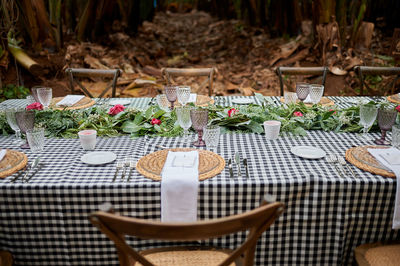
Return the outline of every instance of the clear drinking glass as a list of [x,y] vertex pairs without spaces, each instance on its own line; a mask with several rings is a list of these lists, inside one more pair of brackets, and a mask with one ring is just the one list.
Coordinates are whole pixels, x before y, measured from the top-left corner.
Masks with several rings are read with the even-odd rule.
[[164,87],[165,93],[166,96],[168,100],[171,104],[170,109],[173,110],[174,108],[174,103],[177,99],[177,86],[169,85],[168,85]]
[[40,100],[39,100],[37,91],[39,88],[43,88],[40,86],[35,86],[31,88],[31,94],[34,98],[36,103],[37,102],[40,102]]
[[[15,113],[16,121],[19,128],[22,133],[26,134],[27,131],[33,129],[34,127],[35,118],[35,114],[34,111],[19,111]],[[26,149],[30,148],[29,147],[29,146],[27,139],[25,143],[21,145],[21,148]]]
[[8,108],[10,109],[6,109],[5,112],[6,119],[8,123],[12,129],[15,133],[15,140],[11,143],[15,144],[20,145],[25,142],[21,139],[21,132],[16,120],[16,115],[15,115],[18,110],[19,109],[13,108]]
[[205,143],[203,139],[202,140],[203,132],[203,128],[207,125],[208,119],[208,111],[207,109],[193,108],[190,111],[190,115],[192,123],[193,128],[198,132],[198,140],[193,143],[194,146],[199,147],[204,147]]
[[297,97],[296,93],[292,92],[289,92],[285,91],[284,94],[284,100],[285,104],[292,104],[296,103]]
[[160,108],[161,109],[167,112],[171,111],[170,110],[170,106],[169,108],[170,105],[168,100],[165,94],[160,94],[156,96],[156,101],[158,105]]
[[27,140],[29,144],[30,150],[35,153],[43,151],[45,139],[44,132],[44,128],[35,128],[33,129],[27,130],[26,133]]
[[378,109],[375,105],[364,105],[360,106],[360,123],[363,127],[363,133],[360,140],[369,141],[374,140],[369,136],[368,135],[368,130],[372,125],[374,122],[376,118],[378,113]]
[[324,91],[324,87],[323,85],[315,84],[311,84],[310,86],[310,90],[309,92],[310,98],[313,104],[318,104],[320,101],[323,95]]
[[177,98],[179,103],[183,106],[185,106],[188,101],[189,101],[191,90],[190,86],[179,86],[177,89]]
[[302,82],[296,84],[296,93],[299,100],[304,101],[307,97],[310,91],[310,84]]
[[29,96],[26,96],[27,105],[29,105],[35,103],[35,98],[31,95],[27,95]]
[[392,130],[392,146],[396,148],[400,149],[400,125],[393,125]]
[[37,95],[41,104],[44,106],[44,109],[48,109],[50,105],[52,98],[52,88],[40,87],[42,88],[37,88]]
[[209,125],[205,127],[204,127],[203,131],[204,129],[203,137],[206,144],[207,148],[208,149],[212,150],[217,148],[218,146],[219,141],[220,137],[220,127],[218,126],[213,125]]
[[390,130],[395,122],[397,116],[397,112],[396,110],[380,108],[378,111],[378,116],[377,114],[378,120],[378,124],[381,130],[381,137],[382,138],[374,140],[375,144],[382,145],[390,145],[390,142],[389,142],[385,140],[386,134],[387,131]]
[[181,127],[183,128],[184,132],[184,136],[183,141],[186,142],[188,141],[188,129],[191,127],[192,123],[190,113],[190,108],[188,107],[182,106],[184,107],[176,107],[175,110],[177,117],[178,122]]

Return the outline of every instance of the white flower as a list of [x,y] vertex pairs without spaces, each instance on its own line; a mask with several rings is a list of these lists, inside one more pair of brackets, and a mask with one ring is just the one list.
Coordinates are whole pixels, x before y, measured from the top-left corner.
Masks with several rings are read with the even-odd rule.
[[304,117],[306,118],[304,119],[311,120],[316,119],[314,118],[318,115],[313,111],[310,112],[306,113]]

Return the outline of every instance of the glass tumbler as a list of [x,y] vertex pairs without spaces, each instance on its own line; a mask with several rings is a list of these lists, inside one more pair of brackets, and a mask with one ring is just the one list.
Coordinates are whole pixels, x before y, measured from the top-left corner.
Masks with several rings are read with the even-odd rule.
[[35,153],[43,151],[45,141],[44,128],[36,128],[28,130],[27,129],[26,134],[27,140],[29,144],[31,151]]
[[398,149],[400,149],[400,125],[393,125],[392,130],[392,146]]
[[310,86],[310,90],[309,92],[310,98],[313,104],[318,104],[320,101],[324,93],[324,87],[323,85],[315,84],[311,84]]
[[220,137],[220,127],[218,126],[213,125],[209,125],[205,127],[204,128],[203,137],[206,144],[207,148],[208,149],[212,150],[217,148],[218,146],[219,141]]
[[295,104],[297,99],[297,97],[296,93],[292,92],[289,92],[285,91],[284,94],[284,100],[285,104]]

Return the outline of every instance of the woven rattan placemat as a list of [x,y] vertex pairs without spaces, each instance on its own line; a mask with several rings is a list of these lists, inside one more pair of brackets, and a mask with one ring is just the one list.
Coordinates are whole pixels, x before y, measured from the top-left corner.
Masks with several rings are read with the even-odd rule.
[[0,163],[0,178],[4,178],[13,174],[26,166],[28,160],[26,155],[24,153],[13,150],[7,150],[5,157],[4,157]]
[[395,178],[394,173],[387,168],[381,164],[369,153],[367,149],[379,149],[390,148],[383,146],[360,146],[358,147],[354,147],[347,150],[345,156],[347,161],[359,168],[374,174],[376,174],[387,177]]
[[59,110],[69,110],[82,109],[87,108],[95,104],[95,101],[92,99],[88,97],[85,97],[83,98],[72,106],[66,107],[57,106],[55,105],[65,97],[57,97],[52,99],[51,107],[54,109]]
[[[319,103],[320,104],[324,106],[333,106],[335,104],[334,101],[331,100],[325,97],[322,97]],[[280,100],[283,103],[285,103],[285,101],[284,97],[281,97]],[[304,105],[308,106],[312,106],[312,104],[311,103],[307,103]],[[300,100],[297,100],[297,102],[300,102]]]
[[[143,157],[137,162],[136,168],[139,173],[146,177],[156,181],[161,181],[161,172],[167,157],[169,151],[188,151],[197,150],[190,148],[175,148],[171,149],[167,149],[154,152]],[[204,180],[215,176],[219,174],[225,167],[225,162],[223,158],[219,155],[213,152],[206,150],[198,150],[199,154],[199,180]]]
[[399,94],[394,94],[396,95],[391,95],[387,97],[387,100],[393,103],[400,104],[400,98]]
[[[197,95],[196,100],[195,106],[205,107],[209,105],[210,105],[214,104],[214,100],[208,96],[204,95]],[[176,106],[181,106],[181,104],[177,101],[173,104]]]

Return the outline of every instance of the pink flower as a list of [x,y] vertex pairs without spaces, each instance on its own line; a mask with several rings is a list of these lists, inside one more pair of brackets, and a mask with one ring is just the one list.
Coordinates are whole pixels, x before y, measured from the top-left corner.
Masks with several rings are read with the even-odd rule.
[[334,109],[329,109],[329,111],[334,111],[333,115],[334,114],[336,114],[336,110],[335,112]]
[[399,113],[400,111],[400,105],[399,105],[395,108]]
[[31,104],[27,106],[26,105],[26,110],[43,110],[43,105],[41,103],[37,102]]
[[297,111],[298,112],[294,112],[293,115],[297,117],[302,117],[303,115],[301,112]]
[[108,113],[110,115],[115,115],[123,111],[126,108],[123,106],[124,105],[118,104],[116,105],[111,108],[110,109]]
[[161,120],[154,118],[151,120],[151,124],[154,125],[156,124],[159,125],[161,124]]
[[231,117],[238,113],[240,111],[234,108],[233,108],[229,110],[228,111],[228,116]]

